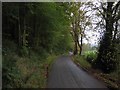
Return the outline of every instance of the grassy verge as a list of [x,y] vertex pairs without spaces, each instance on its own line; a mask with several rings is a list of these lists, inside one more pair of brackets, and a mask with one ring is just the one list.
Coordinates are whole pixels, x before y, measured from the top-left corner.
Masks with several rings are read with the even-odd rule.
[[108,74],[106,74],[99,70],[95,69],[93,69],[90,63],[86,61],[84,57],[82,56],[75,55],[77,56],[73,56],[73,60],[77,65],[81,67],[89,73],[96,77],[97,78],[103,81],[107,86],[107,87],[111,89],[112,88],[118,88],[120,84],[118,81],[119,75],[118,77],[118,72],[116,71],[112,73]]
[[81,66],[82,67],[86,69],[90,69],[91,68],[91,64],[87,62],[84,58],[84,57],[77,55],[79,56],[74,56],[73,59],[76,64]]
[[[52,64],[54,61],[58,56],[59,55],[52,54],[48,54],[43,52],[40,54],[39,52],[39,54],[31,50],[30,56],[25,54],[21,56],[17,53],[19,52],[15,43],[11,41],[4,43],[6,42],[4,42],[3,52],[2,56],[3,56],[2,60],[3,64],[2,71],[3,71],[2,76],[3,79],[2,84],[3,88],[46,88],[47,82],[46,72],[50,72],[49,71],[51,67],[52,65]],[[46,66],[47,65],[49,70],[47,71]],[[23,54],[24,51],[23,49],[22,54]]]
[[[47,58],[46,59],[42,61],[43,60],[34,60],[32,55],[32,58],[24,57],[20,57],[17,55],[12,55],[12,59],[13,57],[14,59],[16,62],[15,61],[15,66],[13,66],[9,69],[6,70],[8,70],[6,74],[7,75],[3,74],[7,77],[10,82],[11,83],[7,83],[7,86],[5,84],[4,87],[16,87],[19,88],[17,87],[21,88],[19,87],[24,88],[45,88],[47,83],[46,71],[47,72],[46,66],[47,64],[49,69],[50,69],[52,65],[52,64],[57,56],[55,55],[51,55],[47,56]],[[10,68],[6,66],[5,68]]]

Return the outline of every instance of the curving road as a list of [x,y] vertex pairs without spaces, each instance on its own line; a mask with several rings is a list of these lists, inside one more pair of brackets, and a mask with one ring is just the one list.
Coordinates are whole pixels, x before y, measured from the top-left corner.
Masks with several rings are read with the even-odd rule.
[[80,68],[76,66],[76,63],[75,65],[69,56],[62,56],[58,58],[53,65],[51,69],[51,72],[49,73],[48,82],[47,88],[107,88],[103,83],[97,80],[97,79],[90,75],[86,72],[84,71]]

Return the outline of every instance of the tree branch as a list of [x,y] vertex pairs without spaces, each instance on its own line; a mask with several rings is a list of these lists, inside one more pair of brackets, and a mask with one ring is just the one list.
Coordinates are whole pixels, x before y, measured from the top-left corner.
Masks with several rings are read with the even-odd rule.
[[114,11],[113,16],[114,14],[113,18],[115,18],[115,15],[119,6],[120,6],[120,1],[113,7],[112,11]]

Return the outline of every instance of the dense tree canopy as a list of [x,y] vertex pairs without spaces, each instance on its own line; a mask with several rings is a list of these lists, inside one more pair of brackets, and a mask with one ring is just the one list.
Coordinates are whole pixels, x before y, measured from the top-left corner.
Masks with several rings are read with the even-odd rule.
[[15,42],[21,47],[27,47],[32,48],[39,51],[38,47],[39,48],[42,48],[47,50],[49,52],[55,50],[53,51],[57,51],[59,48],[59,52],[61,49],[62,51],[70,48],[69,42],[70,34],[69,36],[68,25],[68,21],[65,20],[65,14],[63,10],[63,7],[56,3],[3,3],[3,39],[5,38],[9,38],[14,39]]

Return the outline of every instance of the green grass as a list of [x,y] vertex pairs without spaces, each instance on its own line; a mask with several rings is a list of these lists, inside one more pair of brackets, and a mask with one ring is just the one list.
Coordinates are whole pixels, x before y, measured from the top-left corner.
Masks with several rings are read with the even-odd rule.
[[73,57],[75,63],[80,64],[80,66],[88,69],[91,68],[91,64],[85,60],[83,56],[77,55]]
[[48,65],[48,66],[49,72],[50,70],[52,66],[52,65],[56,59],[59,55],[51,54],[53,55],[49,55],[46,60],[44,64],[44,65]]
[[[32,58],[25,57],[21,57],[17,55],[13,54],[15,55],[12,55],[12,59],[13,57],[14,59],[16,62],[15,61],[15,66],[11,67],[13,66],[9,67],[11,66],[8,67],[4,65],[5,68],[12,68],[11,72],[9,69],[6,74],[6,75],[8,78],[10,82],[7,86],[5,84],[4,87],[15,87],[20,88],[18,87],[27,88],[45,88],[47,83],[47,79],[45,75],[45,74],[47,71],[46,72],[46,67],[44,66],[48,65],[49,71],[50,69],[52,65],[52,64],[56,58],[58,56],[54,55],[52,55],[46,56],[48,57],[44,60],[33,60],[37,58],[33,57],[35,56],[31,56]],[[4,59],[8,59],[8,61],[10,56],[8,55],[9,56]],[[37,57],[39,57],[38,55]],[[11,63],[12,65],[12,62]],[[11,75],[8,75],[9,74]],[[11,77],[12,76],[14,77]]]

